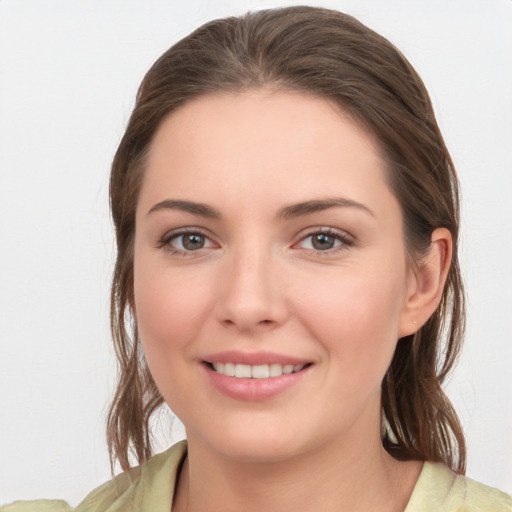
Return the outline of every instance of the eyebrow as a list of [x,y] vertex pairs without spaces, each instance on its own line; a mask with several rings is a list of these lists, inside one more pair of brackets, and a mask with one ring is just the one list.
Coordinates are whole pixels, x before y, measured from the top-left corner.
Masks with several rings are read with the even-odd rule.
[[176,209],[204,217],[217,219],[221,218],[220,212],[207,204],[184,200],[178,200],[166,199],[156,204],[148,211],[148,215],[155,212],[167,209]]
[[[349,198],[336,198],[316,199],[286,206],[279,210],[276,217],[286,219],[305,216],[332,208],[343,207],[350,207],[359,209],[375,217],[373,212],[366,206]],[[174,209],[184,211],[196,215],[208,218],[219,219],[222,217],[221,213],[213,207],[204,203],[193,202],[195,201],[166,199],[156,204],[148,211],[148,215],[155,212],[168,209]]]
[[374,217],[375,215],[368,207],[359,202],[346,198],[334,197],[336,198],[331,198],[312,200],[290,205],[283,208],[278,212],[277,216],[280,218],[293,218],[303,216],[333,208],[342,207],[348,207],[360,209]]

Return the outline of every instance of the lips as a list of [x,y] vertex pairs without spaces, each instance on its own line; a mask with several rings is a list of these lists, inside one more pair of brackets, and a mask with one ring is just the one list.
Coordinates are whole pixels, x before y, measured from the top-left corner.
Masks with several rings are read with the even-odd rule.
[[305,365],[311,362],[310,360],[294,356],[270,352],[265,351],[253,352],[247,352],[234,350],[209,354],[204,356],[203,360],[209,363],[229,363],[249,365],[253,366],[258,365],[272,364],[289,365]]
[[309,369],[313,366],[313,362],[299,358],[283,355],[263,352],[253,353],[247,353],[235,351],[211,354],[205,358],[202,365],[209,382],[221,393],[236,400],[253,401],[259,401],[271,398],[298,384],[309,373]]

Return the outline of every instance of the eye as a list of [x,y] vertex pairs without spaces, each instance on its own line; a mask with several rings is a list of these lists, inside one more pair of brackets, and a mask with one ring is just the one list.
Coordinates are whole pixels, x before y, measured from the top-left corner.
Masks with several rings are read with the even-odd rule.
[[181,253],[185,253],[197,251],[204,249],[211,248],[217,246],[207,236],[199,232],[191,231],[183,231],[179,232],[175,232],[164,236],[157,244],[158,247],[166,247],[172,252]]
[[303,240],[303,246],[311,249],[318,250],[322,251],[331,249],[341,244],[342,243],[333,236],[323,233],[317,233],[319,234],[310,235]]
[[204,248],[207,240],[205,236],[201,234],[197,233],[188,233],[184,234],[178,235],[171,239],[171,244],[180,250],[192,251],[197,250]]
[[312,233],[311,233],[301,239],[297,246],[300,248],[320,252],[334,252],[353,245],[353,241],[344,234],[336,230],[326,229]]

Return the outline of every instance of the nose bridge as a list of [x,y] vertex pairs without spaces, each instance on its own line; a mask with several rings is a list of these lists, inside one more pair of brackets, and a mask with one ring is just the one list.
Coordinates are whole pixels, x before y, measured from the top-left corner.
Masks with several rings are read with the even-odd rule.
[[236,325],[240,330],[249,330],[257,326],[279,324],[284,319],[285,302],[279,288],[279,280],[278,263],[270,248],[256,238],[231,248],[225,262],[224,275],[220,275],[222,291],[219,295],[219,320],[224,323]]

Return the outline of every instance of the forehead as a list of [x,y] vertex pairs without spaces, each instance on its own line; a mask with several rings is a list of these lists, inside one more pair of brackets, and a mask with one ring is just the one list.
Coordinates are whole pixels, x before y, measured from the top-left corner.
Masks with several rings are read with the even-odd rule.
[[355,201],[370,200],[377,194],[391,195],[386,179],[385,165],[377,145],[369,134],[335,105],[319,97],[296,92],[259,89],[236,94],[220,94],[200,97],[187,103],[164,119],[153,140],[149,151],[141,199],[141,203],[155,201],[166,194],[187,199],[191,193],[196,200],[224,204],[236,197],[249,201],[301,201],[316,196],[346,195]]

